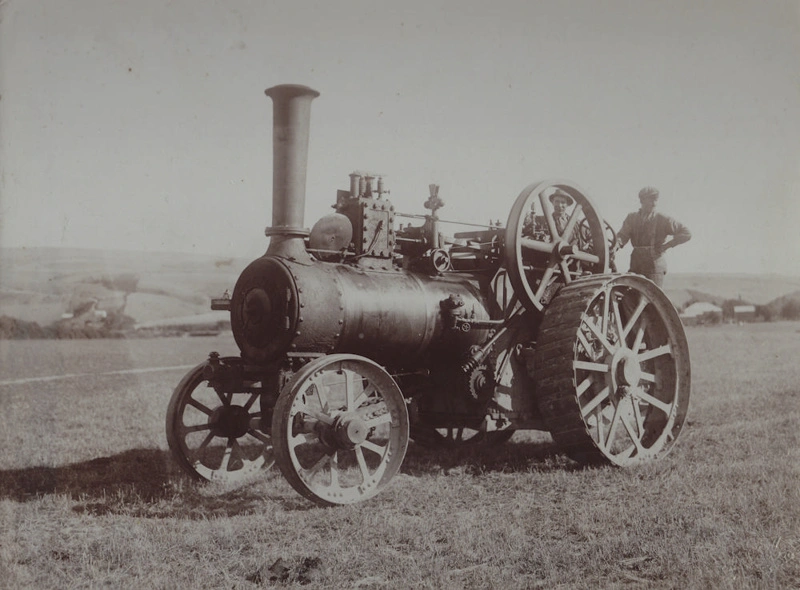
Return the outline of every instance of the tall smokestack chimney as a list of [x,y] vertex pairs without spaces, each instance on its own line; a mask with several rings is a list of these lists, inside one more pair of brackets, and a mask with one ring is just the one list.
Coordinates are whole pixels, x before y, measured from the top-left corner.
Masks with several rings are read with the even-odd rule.
[[311,102],[320,93],[303,85],[278,85],[264,91],[273,101],[273,188],[272,225],[266,228],[265,235],[272,237],[266,254],[301,260],[309,259],[302,238],[310,233],[304,227],[304,213]]

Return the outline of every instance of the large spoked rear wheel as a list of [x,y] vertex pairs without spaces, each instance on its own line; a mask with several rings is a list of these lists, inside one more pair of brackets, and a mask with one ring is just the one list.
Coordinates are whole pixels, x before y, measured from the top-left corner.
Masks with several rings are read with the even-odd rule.
[[304,366],[282,389],[274,411],[272,425],[277,462],[283,474],[295,490],[315,503],[326,506],[353,503],[372,497],[383,489],[400,468],[408,445],[409,423],[404,397],[392,378],[382,367],[363,357],[347,354],[336,354],[319,358]]
[[[271,436],[261,430],[261,407],[257,402],[259,393],[233,393],[219,392],[210,386],[203,373],[208,363],[204,362],[187,373],[176,388],[169,403],[166,422],[166,431],[169,447],[182,469],[195,479],[236,483],[247,479],[274,465]],[[223,359],[223,361],[235,361],[239,359]]]
[[564,288],[549,305],[541,325],[534,356],[534,368],[538,403],[545,422],[555,441],[573,459],[586,463],[610,463],[622,466],[654,459],[664,455],[671,449],[683,426],[689,404],[690,386],[690,363],[688,345],[677,312],[662,291],[647,279],[634,275],[582,279]]

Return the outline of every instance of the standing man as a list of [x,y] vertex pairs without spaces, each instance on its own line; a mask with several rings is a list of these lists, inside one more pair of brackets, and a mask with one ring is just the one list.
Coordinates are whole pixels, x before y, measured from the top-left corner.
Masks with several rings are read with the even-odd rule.
[[[656,211],[659,194],[658,188],[646,187],[639,191],[640,211],[629,214],[625,219],[621,228],[617,234],[617,247],[621,248],[630,240],[634,249],[630,261],[630,272],[641,274],[654,282],[657,286],[662,287],[667,268],[664,252],[668,249],[691,240],[691,234],[687,227],[670,217]],[[673,239],[666,241],[669,235]]]

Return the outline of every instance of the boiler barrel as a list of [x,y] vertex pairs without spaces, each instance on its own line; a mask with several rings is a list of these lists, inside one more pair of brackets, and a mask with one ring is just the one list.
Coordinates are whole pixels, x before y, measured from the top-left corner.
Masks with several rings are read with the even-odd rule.
[[235,287],[231,307],[231,319],[234,336],[245,358],[260,363],[278,360],[287,352],[305,352],[324,353],[345,352],[363,355],[380,363],[395,366],[419,366],[429,359],[461,359],[470,346],[484,342],[487,336],[485,328],[463,332],[447,327],[440,304],[452,295],[459,297],[468,316],[482,321],[490,318],[476,281],[431,277],[399,271],[368,271],[344,265],[321,263],[304,264],[266,256],[251,263],[242,273]]

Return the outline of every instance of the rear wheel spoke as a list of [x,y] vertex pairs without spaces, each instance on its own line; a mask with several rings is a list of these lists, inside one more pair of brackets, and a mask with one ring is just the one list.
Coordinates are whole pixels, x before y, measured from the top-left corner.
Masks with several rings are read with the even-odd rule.
[[603,363],[592,362],[579,360],[575,360],[573,363],[573,368],[577,370],[584,370],[602,373],[609,373],[610,368],[607,364]]
[[638,398],[650,405],[657,408],[665,414],[669,415],[672,412],[673,404],[668,403],[664,402],[645,392],[640,390],[636,394]]
[[585,417],[589,414],[601,403],[608,398],[609,394],[609,388],[610,387],[606,386],[588,403],[583,407],[582,412],[582,416]]
[[638,358],[639,362],[644,362],[651,359],[656,358],[663,355],[671,354],[671,348],[669,344],[665,344],[654,349],[648,350],[638,354]]
[[639,436],[634,430],[630,424],[628,419],[624,415],[621,419],[623,426],[630,438],[636,448],[637,453],[643,450]]
[[645,294],[640,294],[639,301],[635,309],[628,320],[628,321],[624,328],[623,333],[625,335],[627,335],[633,327],[641,314],[644,310],[648,304],[648,301],[644,295]]
[[594,322],[588,320],[588,317],[583,323],[583,325],[587,326],[597,339],[603,346],[608,352],[613,354],[616,350],[616,347],[612,345],[606,337],[594,324]]

